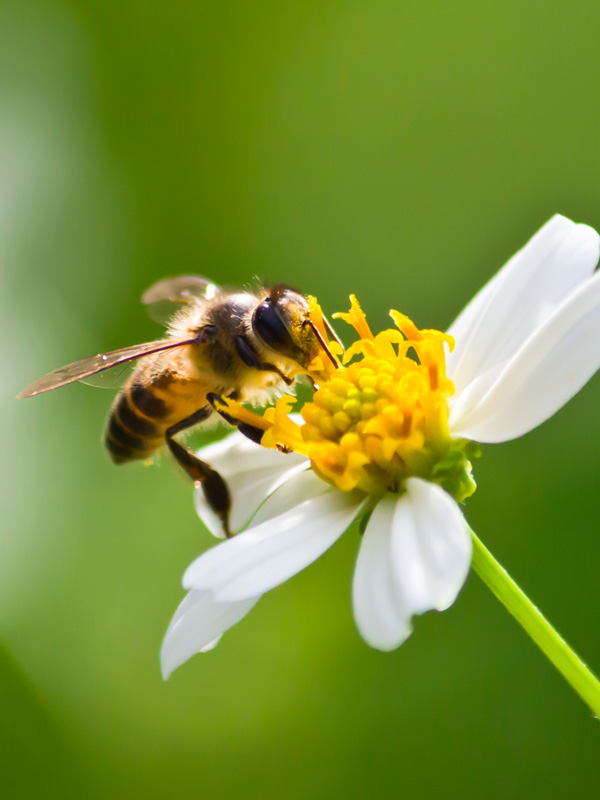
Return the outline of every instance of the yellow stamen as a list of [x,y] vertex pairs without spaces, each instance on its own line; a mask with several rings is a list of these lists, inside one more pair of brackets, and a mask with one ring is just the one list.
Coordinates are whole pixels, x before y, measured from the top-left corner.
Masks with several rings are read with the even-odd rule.
[[312,296],[308,296],[309,312],[309,316],[311,320],[317,328],[326,342],[330,339],[324,322],[321,308],[316,298]]
[[324,380],[326,380],[341,366],[338,357],[344,352],[337,340],[331,341],[323,317],[322,311],[315,297],[308,296],[309,310],[309,317],[310,323],[315,330],[315,334],[319,340],[324,352],[315,357],[309,366],[308,371],[316,382],[320,383]]
[[355,295],[350,295],[351,307],[348,313],[339,312],[333,315],[333,319],[341,319],[353,327],[354,327],[361,339],[373,339],[373,335],[367,322],[366,317],[359,304]]

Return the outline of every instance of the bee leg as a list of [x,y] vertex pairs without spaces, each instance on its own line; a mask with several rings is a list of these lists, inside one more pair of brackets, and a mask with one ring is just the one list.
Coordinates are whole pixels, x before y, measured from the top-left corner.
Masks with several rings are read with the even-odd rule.
[[220,519],[227,537],[231,536],[229,525],[229,514],[231,506],[231,497],[227,484],[220,474],[208,464],[197,457],[173,438],[178,433],[207,419],[212,412],[212,408],[204,407],[190,416],[168,428],[165,436],[167,445],[170,451],[179,464],[194,481],[200,484],[208,504]]
[[220,396],[214,393],[207,393],[206,398],[216,412],[229,424],[236,427],[242,434],[255,443],[260,444],[263,436],[265,432],[265,428],[261,428],[250,423],[239,420],[223,409],[227,407],[227,401]]
[[295,381],[286,375],[275,365],[267,362],[262,363],[253,348],[249,340],[246,336],[238,335],[234,339],[237,354],[246,365],[261,371],[267,371],[276,373],[289,387]]

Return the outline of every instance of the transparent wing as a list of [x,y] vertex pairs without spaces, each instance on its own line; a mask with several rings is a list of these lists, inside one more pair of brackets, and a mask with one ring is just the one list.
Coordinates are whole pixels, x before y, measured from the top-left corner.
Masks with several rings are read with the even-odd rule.
[[177,276],[179,277],[165,279],[151,286],[142,296],[142,303],[148,306],[148,311],[151,318],[162,324],[166,324],[176,311],[183,306],[189,305],[195,299],[210,300],[220,291],[218,286],[206,278],[198,276]]
[[93,387],[112,390],[120,389],[124,385],[134,369],[136,361],[132,360],[116,365],[112,368],[95,373],[79,380],[80,382]]
[[155,341],[97,355],[68,364],[44,376],[33,383],[17,395],[18,398],[30,397],[59,387],[73,382],[86,379],[96,374],[141,357],[190,344],[196,343],[198,339],[191,339]]

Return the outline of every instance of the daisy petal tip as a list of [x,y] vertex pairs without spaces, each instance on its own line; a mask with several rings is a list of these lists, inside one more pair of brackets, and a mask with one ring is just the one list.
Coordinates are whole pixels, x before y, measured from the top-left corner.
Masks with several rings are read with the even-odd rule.
[[215,649],[219,642],[222,636],[218,636],[213,640],[199,650],[199,653],[206,653],[210,652]]
[[172,647],[172,644],[169,639],[169,635],[167,634],[163,642],[160,653],[160,668],[163,681],[166,682],[177,668],[183,664],[187,659],[177,658]]
[[397,649],[406,642],[413,632],[413,628],[411,623],[407,620],[405,629],[401,634],[397,633],[391,638],[384,635],[374,635],[372,631],[368,632],[361,627],[357,620],[356,624],[358,632],[363,641],[371,648],[383,652],[391,652]]
[[[184,653],[179,653],[177,645],[170,642],[168,636],[166,636],[161,649],[160,660],[161,672],[163,681],[166,683],[175,670],[176,670],[192,657],[195,653],[188,654]],[[197,654],[207,653],[213,650],[219,642],[221,637],[219,636],[203,647],[198,647]]]
[[214,648],[223,633],[242,619],[258,601],[259,596],[237,603],[216,603],[210,592],[190,591],[179,605],[167,630],[162,644],[160,657],[163,679],[167,680],[172,672],[196,654],[206,652]]

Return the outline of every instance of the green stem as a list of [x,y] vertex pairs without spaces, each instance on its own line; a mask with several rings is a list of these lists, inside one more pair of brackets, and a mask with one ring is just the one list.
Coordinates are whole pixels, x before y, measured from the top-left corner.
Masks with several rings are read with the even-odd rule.
[[600,682],[564,640],[497,561],[473,531],[471,531],[474,546],[472,566],[479,576],[505,607],[512,614],[542,651],[574,689],[593,711],[596,716],[600,718]]

